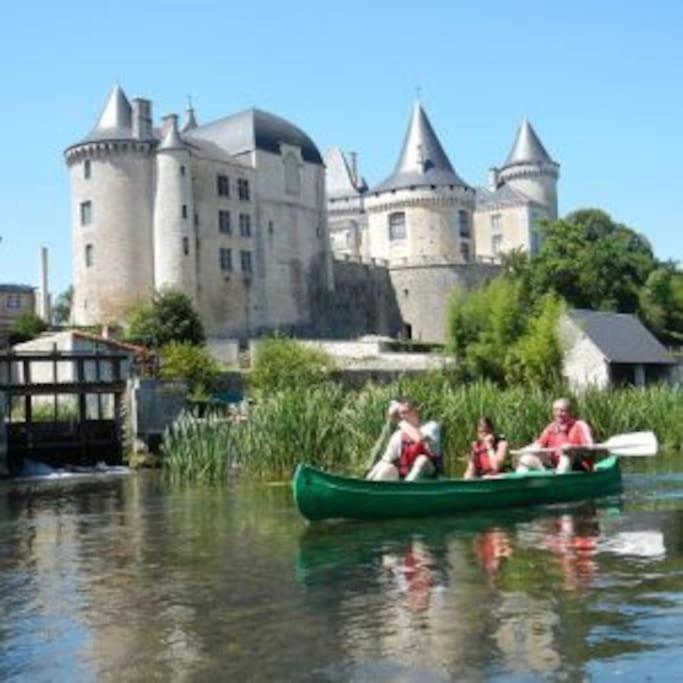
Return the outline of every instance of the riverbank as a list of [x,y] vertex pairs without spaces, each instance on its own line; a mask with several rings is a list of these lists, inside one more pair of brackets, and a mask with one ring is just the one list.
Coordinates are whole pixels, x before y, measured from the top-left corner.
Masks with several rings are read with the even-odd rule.
[[[165,433],[162,466],[172,475],[188,479],[221,480],[239,475],[251,479],[286,480],[297,462],[303,461],[334,472],[359,475],[363,473],[368,456],[384,423],[386,409],[391,398],[407,394],[421,404],[424,419],[437,419],[443,426],[446,471],[454,475],[459,474],[474,434],[476,420],[483,414],[492,417],[499,431],[516,447],[533,440],[549,419],[552,400],[565,390],[548,391],[523,388],[502,389],[490,383],[456,384],[439,372],[406,379],[384,386],[369,385],[360,390],[347,391],[332,382],[304,389],[292,387],[254,403],[240,420],[211,415],[199,420],[187,414]],[[614,434],[632,431],[654,430],[663,448],[680,451],[683,447],[683,394],[680,389],[656,385],[646,389],[626,389],[607,392],[593,391],[574,397],[578,414],[591,422],[597,441]]]

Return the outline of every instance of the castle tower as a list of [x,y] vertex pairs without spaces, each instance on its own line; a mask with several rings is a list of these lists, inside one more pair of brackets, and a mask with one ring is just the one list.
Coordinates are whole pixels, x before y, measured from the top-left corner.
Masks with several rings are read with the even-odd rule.
[[546,207],[551,219],[557,218],[558,211],[557,204],[557,181],[559,177],[559,164],[551,159],[529,121],[525,118],[519,128],[514,143],[506,161],[501,169],[493,169],[493,176],[492,180],[497,189],[505,185],[520,191],[530,199]]
[[75,324],[88,325],[119,320],[138,302],[149,297],[153,290],[153,255],[152,244],[154,180],[153,151],[155,144],[151,123],[151,102],[139,98],[131,105],[118,83],[112,90],[105,106],[94,128],[84,139],[65,150],[65,159],[69,170],[71,187],[74,303],[72,315]]
[[178,133],[178,116],[173,114],[164,118],[164,136],[156,151],[156,188],[154,218],[154,286],[157,291],[166,288],[176,289],[185,293],[196,302],[197,292],[196,244],[194,224],[195,209],[193,198],[189,149]]
[[457,263],[470,260],[474,253],[472,238],[472,218],[475,202],[475,191],[458,176],[446,154],[420,102],[416,100],[398,161],[392,175],[368,192],[366,202],[369,225],[370,257],[389,259],[389,263],[423,262],[439,262]]

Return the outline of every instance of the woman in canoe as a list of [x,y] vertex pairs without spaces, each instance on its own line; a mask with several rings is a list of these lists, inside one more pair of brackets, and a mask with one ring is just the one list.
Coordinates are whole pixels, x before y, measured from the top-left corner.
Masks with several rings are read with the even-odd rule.
[[467,469],[463,475],[465,479],[477,478],[497,475],[502,472],[506,464],[508,449],[508,443],[504,436],[496,434],[492,420],[487,417],[481,417],[477,424],[477,440],[472,443]]

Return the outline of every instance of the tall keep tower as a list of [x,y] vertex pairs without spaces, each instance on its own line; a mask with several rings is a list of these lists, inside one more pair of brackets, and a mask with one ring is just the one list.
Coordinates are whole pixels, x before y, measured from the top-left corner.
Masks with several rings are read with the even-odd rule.
[[557,183],[559,176],[559,164],[551,159],[529,121],[525,118],[519,128],[512,148],[502,168],[493,170],[493,183],[497,189],[505,185],[520,191],[530,199],[548,208],[549,219],[556,219],[558,214],[557,189]]
[[189,150],[179,134],[177,115],[173,114],[164,118],[165,134],[157,149],[156,160],[157,175],[154,218],[154,284],[156,290],[171,288],[185,293],[197,304],[197,242],[194,228],[195,210],[192,187]]
[[135,303],[150,297],[153,291],[153,251],[154,141],[150,101],[135,99],[132,106],[121,88],[117,84],[112,90],[105,106],[94,128],[84,139],[65,150],[65,159],[69,169],[71,185],[74,296],[72,316],[75,324],[86,325],[120,319]]

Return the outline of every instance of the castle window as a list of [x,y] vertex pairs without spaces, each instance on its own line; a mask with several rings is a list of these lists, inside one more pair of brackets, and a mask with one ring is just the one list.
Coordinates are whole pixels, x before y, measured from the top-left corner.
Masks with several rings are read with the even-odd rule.
[[188,214],[187,209],[187,205],[183,204],[181,208],[181,214],[183,219],[187,219]]
[[301,182],[300,175],[300,165],[298,160],[294,154],[287,154],[283,160],[285,179],[285,193],[293,195],[299,195]]
[[87,244],[85,247],[85,263],[86,267],[92,267],[94,260],[94,248],[92,244]]
[[231,216],[229,211],[220,210],[218,214],[219,224],[219,232],[225,234],[231,234]]
[[6,301],[6,308],[9,309],[16,310],[21,309],[22,305],[21,296],[20,294],[8,294]]
[[80,217],[81,225],[84,226],[90,225],[92,222],[92,201],[87,201],[80,204]]
[[184,165],[181,165],[180,168],[180,175],[185,177],[186,169]]
[[182,240],[183,252],[185,256],[189,255],[190,251],[189,238],[187,237],[183,237]]
[[247,214],[240,213],[239,217],[239,221],[240,235],[243,237],[251,237],[251,215]]
[[469,215],[467,211],[463,210],[459,210],[458,214],[459,224],[459,234],[461,238],[468,239],[471,237],[471,233]]
[[503,242],[503,238],[502,234],[495,234],[492,236],[491,247],[492,256],[496,257],[500,255],[502,251]]
[[220,270],[224,272],[232,271],[232,250],[228,248],[220,248],[219,253]]
[[246,273],[252,273],[252,255],[250,251],[241,251],[240,254],[241,270]]
[[199,225],[199,216],[198,212],[194,212],[193,221],[195,227],[198,227]]
[[249,180],[241,178],[237,180],[238,192],[238,198],[241,200],[250,200],[250,195]]
[[269,221],[268,224],[268,228],[269,234],[273,234],[274,230],[274,225],[273,221]]
[[495,214],[491,216],[491,227],[492,233],[497,234],[501,232],[501,214]]
[[90,179],[91,175],[91,161],[89,160],[85,160],[83,170],[85,179]]
[[217,192],[219,196],[230,197],[229,184],[229,177],[225,175],[217,175]]
[[388,219],[389,235],[389,240],[392,241],[405,239],[406,235],[405,214],[404,212],[396,212],[389,215]]
[[463,262],[469,262],[471,259],[471,253],[470,244],[467,242],[460,242],[460,249],[461,257]]

